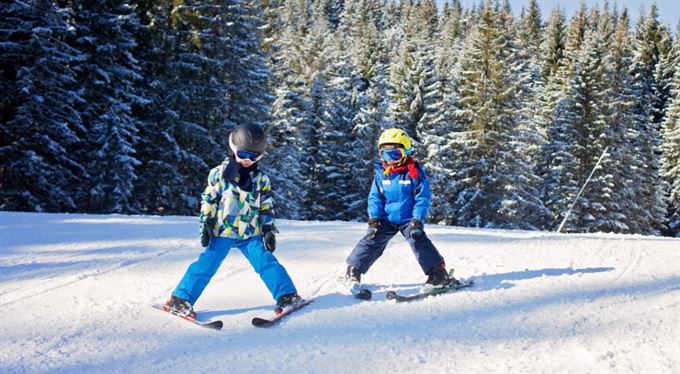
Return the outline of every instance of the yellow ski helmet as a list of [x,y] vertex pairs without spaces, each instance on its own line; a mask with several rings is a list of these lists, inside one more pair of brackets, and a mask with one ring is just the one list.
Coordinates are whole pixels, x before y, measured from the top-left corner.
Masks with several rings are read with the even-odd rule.
[[395,128],[391,128],[384,131],[380,136],[379,141],[378,148],[380,149],[383,145],[390,144],[398,144],[403,146],[406,155],[412,154],[411,141],[406,132],[400,129]]

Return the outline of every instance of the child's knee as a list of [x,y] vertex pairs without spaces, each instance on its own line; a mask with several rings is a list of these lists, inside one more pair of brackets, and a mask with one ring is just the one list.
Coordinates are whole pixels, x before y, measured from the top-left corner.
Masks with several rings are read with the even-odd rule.
[[277,259],[273,254],[262,247],[263,248],[257,248],[249,253],[249,259],[254,269],[258,274],[263,272],[270,268],[280,266]]

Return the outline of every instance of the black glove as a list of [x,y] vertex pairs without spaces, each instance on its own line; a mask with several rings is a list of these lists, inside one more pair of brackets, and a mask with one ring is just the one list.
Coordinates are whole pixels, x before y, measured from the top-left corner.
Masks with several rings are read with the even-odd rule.
[[210,243],[210,239],[211,239],[213,235],[212,231],[214,226],[214,218],[208,218],[203,222],[201,224],[200,234],[201,238],[201,244],[203,247],[207,247]]
[[222,174],[222,179],[226,182],[230,182],[238,175],[241,165],[235,160],[233,156],[230,156],[225,159],[223,163],[225,164]]
[[380,220],[375,218],[370,218],[368,222],[368,227],[367,231],[366,236],[369,239],[373,239],[375,236],[377,232],[380,225]]
[[275,233],[279,231],[272,225],[265,225],[262,227],[263,235],[263,241],[267,250],[271,252],[274,252],[276,248],[276,240]]
[[423,225],[420,221],[416,219],[412,219],[409,226],[410,230],[410,235],[413,239],[418,240],[423,234]]

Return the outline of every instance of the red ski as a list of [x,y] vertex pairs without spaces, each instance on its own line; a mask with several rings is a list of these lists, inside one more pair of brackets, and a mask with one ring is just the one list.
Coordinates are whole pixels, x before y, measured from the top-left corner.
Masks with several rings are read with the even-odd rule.
[[202,322],[195,319],[177,313],[167,308],[163,305],[152,305],[154,308],[178,317],[184,320],[205,328],[216,330],[220,330],[223,326],[223,322],[219,320],[208,322]]
[[278,315],[275,315],[272,319],[268,319],[256,317],[252,319],[252,324],[256,327],[269,327],[281,321],[282,319],[296,311],[311,303],[314,299],[308,299],[303,301],[298,304],[293,308],[285,312]]

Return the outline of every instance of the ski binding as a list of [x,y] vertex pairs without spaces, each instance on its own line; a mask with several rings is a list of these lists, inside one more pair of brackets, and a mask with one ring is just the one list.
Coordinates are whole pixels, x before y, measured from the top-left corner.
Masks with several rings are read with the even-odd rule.
[[372,292],[366,288],[362,288],[359,283],[351,283],[347,282],[344,276],[337,277],[338,282],[344,286],[357,298],[363,300],[371,300],[372,296]]
[[216,330],[221,330],[223,326],[223,322],[219,320],[208,322],[202,322],[195,319],[177,313],[168,309],[163,305],[158,305],[156,304],[151,306],[155,308],[164,312],[178,317],[184,320],[192,323],[201,327]]
[[[449,286],[438,288],[434,288],[431,290],[423,292],[421,291],[417,293],[410,295],[400,295],[393,291],[388,291],[386,294],[386,298],[389,300],[394,300],[398,302],[405,302],[419,300],[431,296],[446,293],[451,291],[455,291],[464,288],[471,287],[474,283],[472,279],[468,280],[463,280],[457,283],[453,283]],[[453,278],[453,268],[449,272],[449,276]]]
[[279,322],[287,316],[300,309],[311,303],[314,299],[307,299],[295,305],[294,307],[287,311],[278,315],[275,315],[273,318],[269,319],[257,317],[253,318],[252,321],[253,326],[258,327],[269,327]]

